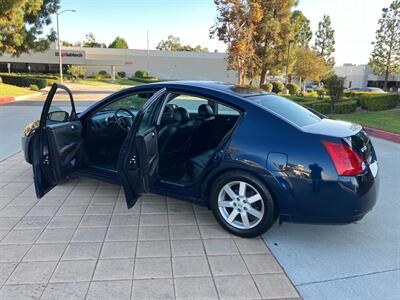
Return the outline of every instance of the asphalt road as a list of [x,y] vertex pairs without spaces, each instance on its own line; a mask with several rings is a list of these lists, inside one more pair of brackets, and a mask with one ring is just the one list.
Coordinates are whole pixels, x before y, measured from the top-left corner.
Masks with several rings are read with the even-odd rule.
[[380,139],[373,139],[373,143],[377,152],[380,169],[380,187],[378,201],[373,210],[360,221],[355,224],[337,226],[327,225],[285,224],[281,225],[275,224],[273,228],[264,235],[266,242],[305,300],[314,300],[330,299],[334,300],[357,299],[363,300],[376,299],[383,300],[400,299],[400,196],[399,192],[400,176],[400,145]]
[[[27,124],[40,118],[43,105],[43,101],[22,101],[1,105],[0,106],[0,161],[21,150],[21,143],[20,145],[23,130]],[[75,102],[77,112],[82,111],[93,102],[84,101],[86,102]],[[61,101],[56,104],[60,107],[68,107],[66,102]]]

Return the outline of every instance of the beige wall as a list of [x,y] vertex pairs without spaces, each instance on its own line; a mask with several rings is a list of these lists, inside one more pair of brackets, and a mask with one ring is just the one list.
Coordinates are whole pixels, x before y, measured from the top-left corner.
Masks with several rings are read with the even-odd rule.
[[[115,65],[116,71],[125,71],[129,77],[137,70],[141,69],[148,70],[151,74],[163,79],[200,80],[210,80],[228,82],[237,82],[237,76],[236,72],[226,70],[226,53],[175,52],[152,50],[143,50],[96,48],[79,48],[73,47],[61,50],[64,55],[71,55],[63,57],[63,64],[73,64],[82,65],[87,70],[89,74],[103,70],[111,73],[111,66]],[[8,55],[0,56],[0,62],[7,63],[7,62],[51,64],[58,64],[57,50],[53,48],[45,52],[41,53],[24,54],[19,57],[12,57]],[[75,58],[70,56],[75,54]]]

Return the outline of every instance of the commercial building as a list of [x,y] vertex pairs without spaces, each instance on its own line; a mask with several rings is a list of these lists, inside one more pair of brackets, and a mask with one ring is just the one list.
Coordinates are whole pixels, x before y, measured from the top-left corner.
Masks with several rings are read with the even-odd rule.
[[[341,66],[334,67],[334,70],[337,75],[346,78],[345,83],[345,88],[353,88],[374,87],[378,87],[382,88],[384,83],[384,76],[374,75],[372,68],[368,65],[363,65],[345,64]],[[400,89],[400,74],[394,76],[389,76],[388,85],[388,89],[395,90]]]
[[[228,82],[237,82],[237,73],[233,71],[227,71],[225,57],[226,59],[226,53],[188,52],[183,51],[175,52],[167,51],[99,48],[66,47],[62,49],[63,66],[63,70],[66,71],[70,65],[82,65],[87,71],[87,75],[103,70],[107,71],[110,74],[123,71],[129,76],[133,75],[138,70],[147,70],[151,74],[163,79],[194,80],[210,80]],[[12,72],[28,72],[53,73],[59,72],[58,57],[58,52],[54,45],[44,52],[34,52],[15,57],[5,54],[0,57],[0,72],[8,72],[8,63]]]

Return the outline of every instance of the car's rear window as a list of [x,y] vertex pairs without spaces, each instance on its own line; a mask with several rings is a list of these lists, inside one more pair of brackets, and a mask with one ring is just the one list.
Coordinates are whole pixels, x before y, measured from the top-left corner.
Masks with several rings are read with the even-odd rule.
[[250,100],[274,112],[280,116],[301,127],[313,124],[318,122],[322,119],[307,109],[300,105],[288,99],[282,97],[271,95],[260,95],[248,97]]

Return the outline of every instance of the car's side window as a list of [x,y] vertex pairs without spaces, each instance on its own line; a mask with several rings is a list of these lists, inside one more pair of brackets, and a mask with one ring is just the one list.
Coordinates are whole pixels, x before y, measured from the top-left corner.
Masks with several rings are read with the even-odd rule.
[[70,101],[69,95],[62,89],[58,89],[54,95],[50,105],[49,111],[47,116],[46,125],[59,124],[57,123],[69,122],[72,110],[72,105]]
[[125,95],[113,102],[103,107],[100,111],[114,111],[118,109],[129,109],[127,110],[137,111],[141,109],[144,105],[151,97],[154,93],[155,92],[141,92],[143,93],[139,93],[129,94]]
[[159,101],[154,101],[151,105],[147,107],[140,122],[138,132],[139,134],[143,134],[149,129],[153,126],[153,125],[152,121],[158,105],[159,103]]
[[197,113],[198,111],[198,107],[203,104],[208,104],[208,100],[200,97],[194,96],[184,95],[180,95],[176,97],[171,101],[167,103],[171,105],[175,105],[178,107],[182,107],[186,109],[189,113]]
[[239,111],[238,111],[234,109],[219,103],[218,104],[218,109],[217,107],[218,115],[239,116],[240,115]]

